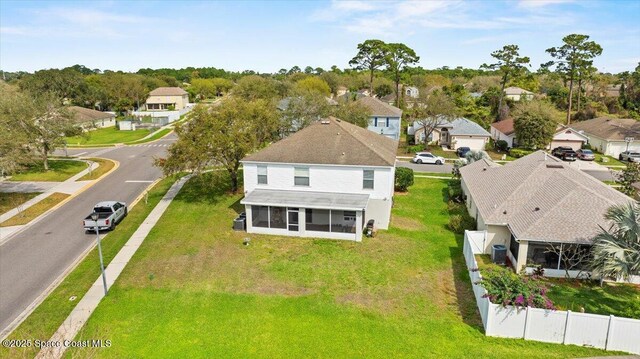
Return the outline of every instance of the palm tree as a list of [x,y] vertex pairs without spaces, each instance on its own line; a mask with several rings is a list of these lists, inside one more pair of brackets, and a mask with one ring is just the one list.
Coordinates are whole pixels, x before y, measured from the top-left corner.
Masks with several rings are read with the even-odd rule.
[[640,203],[635,203],[631,202],[627,204],[614,206],[608,209],[605,218],[613,223],[608,231],[600,226],[600,233],[596,235],[592,249],[593,258],[591,265],[593,274],[599,275],[602,278],[608,277],[621,278],[628,280],[631,275],[640,275]]

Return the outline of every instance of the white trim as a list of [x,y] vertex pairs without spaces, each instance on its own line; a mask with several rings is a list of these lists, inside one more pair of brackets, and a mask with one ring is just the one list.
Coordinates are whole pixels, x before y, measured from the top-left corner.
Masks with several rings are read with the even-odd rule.
[[395,168],[395,164],[393,165],[382,166],[359,164],[351,164],[347,165],[335,164],[324,164],[302,163],[279,162],[261,161],[246,161],[242,160],[239,162],[243,163],[252,164],[269,164],[284,165],[288,165],[301,167],[308,166],[306,167],[315,166],[327,166],[344,167],[373,168]]

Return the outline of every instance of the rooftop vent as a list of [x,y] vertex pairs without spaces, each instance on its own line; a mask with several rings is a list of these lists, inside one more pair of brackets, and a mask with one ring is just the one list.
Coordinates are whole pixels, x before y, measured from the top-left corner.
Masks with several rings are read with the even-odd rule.
[[553,168],[560,169],[564,168],[563,164],[559,163],[549,163],[545,166],[548,168]]
[[507,212],[506,210],[502,212],[504,213],[502,214],[505,214],[506,216]]
[[538,211],[541,209],[539,207],[535,207],[534,211]]
[[325,125],[330,124],[330,121],[328,120],[323,120],[322,119],[321,124]]

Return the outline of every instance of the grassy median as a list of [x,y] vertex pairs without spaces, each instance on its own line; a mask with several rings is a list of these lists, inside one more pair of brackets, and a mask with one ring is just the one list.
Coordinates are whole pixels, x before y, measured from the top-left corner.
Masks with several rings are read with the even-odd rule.
[[15,208],[21,205],[40,194],[42,193],[38,192],[25,193],[19,192],[11,192],[7,193],[2,191],[0,194],[0,214],[3,214],[14,208]]
[[12,175],[9,181],[36,181],[61,182],[66,180],[78,173],[87,168],[87,164],[85,162],[77,160],[59,159],[49,159],[49,170],[45,170],[42,160],[29,166],[22,172]]
[[67,144],[70,146],[87,146],[92,145],[113,144],[130,142],[139,140],[153,132],[146,129],[128,131],[124,130],[119,130],[115,127],[107,127],[86,132],[84,135],[71,137],[67,138]]
[[[113,346],[96,350],[71,349],[67,357],[93,356],[113,358],[130,357],[247,357],[270,358],[324,357],[337,358],[368,357],[514,357],[585,357],[611,354],[600,350],[519,340],[492,338],[484,335],[462,254],[462,237],[446,229],[449,218],[446,199],[447,180],[417,178],[407,195],[396,196],[391,229],[380,232],[376,238],[365,238],[362,243],[248,234],[231,230],[232,220],[243,207],[239,204],[242,194],[229,195],[219,173],[205,175],[204,181],[191,180],[173,202],[76,339],[111,339]],[[244,237],[252,238],[249,246],[242,245]]]
[[[94,248],[89,254],[33,312],[7,339],[33,339],[48,340],[63,322],[100,274],[100,270],[97,249]],[[102,246],[105,265],[110,262],[151,211],[174,182],[176,178],[167,178],[157,183],[149,193],[147,205],[143,200],[130,211],[128,217],[103,239]],[[38,352],[37,348],[15,349],[0,347],[0,358],[30,358],[35,356]],[[70,301],[71,296],[76,296],[76,300]]]
[[67,194],[55,192],[43,199],[43,200],[33,205],[22,211],[13,217],[1,223],[0,222],[0,227],[7,227],[27,224],[64,200],[70,196]]
[[115,166],[115,162],[111,160],[106,159],[94,158],[89,158],[88,160],[98,163],[99,167],[88,173],[76,181],[83,181],[94,180],[99,178],[103,175],[111,170]]

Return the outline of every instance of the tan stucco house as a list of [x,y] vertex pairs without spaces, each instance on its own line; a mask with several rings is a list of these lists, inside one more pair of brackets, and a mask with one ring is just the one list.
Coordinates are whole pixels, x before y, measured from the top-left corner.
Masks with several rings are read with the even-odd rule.
[[[565,267],[557,252],[568,248],[567,244],[579,245],[581,250],[589,250],[593,238],[601,228],[609,228],[610,224],[603,216],[610,206],[628,203],[634,200],[591,176],[542,151],[538,151],[502,166],[485,159],[460,168],[462,189],[469,214],[477,220],[477,229],[484,232],[483,253],[491,253],[492,246],[498,244],[506,246],[509,263],[517,271],[531,271],[534,267],[542,266],[547,276],[565,277]],[[576,269],[569,274],[575,276],[580,272]],[[556,248],[555,254],[550,248]]]
[[626,150],[640,151],[640,121],[633,119],[619,119],[604,117],[600,117],[584,121],[572,123],[571,127],[589,137],[589,143],[593,148],[599,152],[610,156],[617,157]]
[[149,93],[149,97],[146,101],[145,106],[147,111],[170,110],[180,110],[185,108],[189,102],[188,101],[188,93],[179,87],[159,87]]

